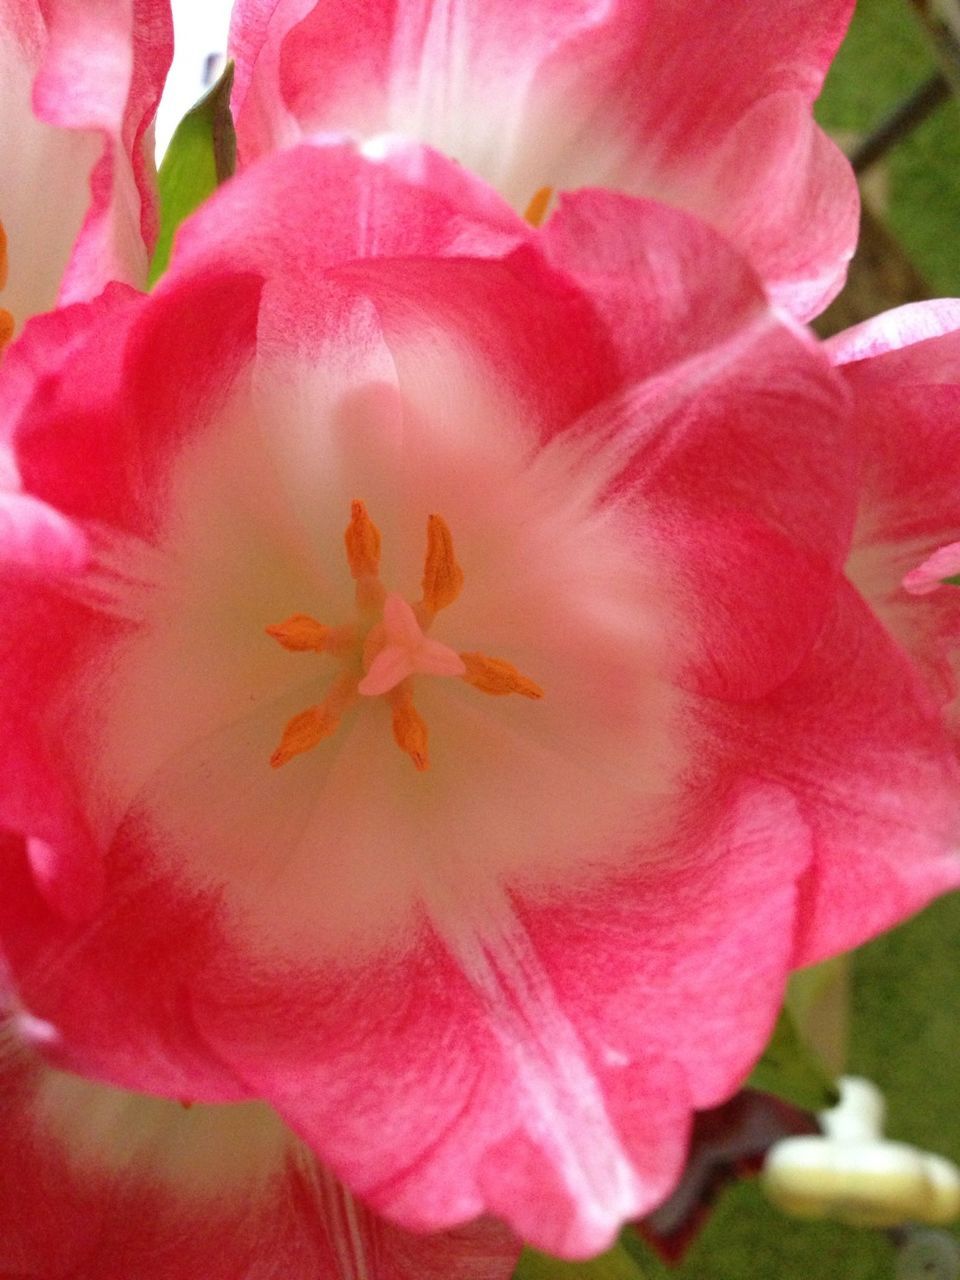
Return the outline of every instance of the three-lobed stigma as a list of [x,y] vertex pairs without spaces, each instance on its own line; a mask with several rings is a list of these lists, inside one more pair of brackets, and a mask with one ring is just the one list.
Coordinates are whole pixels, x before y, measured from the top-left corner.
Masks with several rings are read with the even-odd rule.
[[427,544],[420,600],[412,605],[397,593],[388,592],[379,577],[381,536],[362,501],[354,500],[344,538],[348,567],[355,582],[356,618],[350,624],[330,626],[300,612],[265,629],[286,650],[331,655],[340,668],[323,700],[290,719],[269,762],[276,769],[335,734],[346,711],[362,697],[385,697],[391,707],[393,738],[420,772],[429,768],[428,728],[414,705],[413,686],[415,677],[428,675],[457,678],[483,693],[499,696],[515,693],[530,699],[542,698],[543,690],[508,662],[476,652],[459,653],[427,634],[437,613],[457,600],[465,578],[455,555],[451,531],[442,517],[432,513],[427,521]]

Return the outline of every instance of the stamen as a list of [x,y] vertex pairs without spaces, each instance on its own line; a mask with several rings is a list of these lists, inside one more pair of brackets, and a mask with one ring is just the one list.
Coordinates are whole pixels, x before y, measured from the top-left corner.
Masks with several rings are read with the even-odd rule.
[[346,709],[356,698],[356,678],[350,673],[344,673],[334,685],[322,703],[308,708],[291,719],[284,729],[280,743],[269,760],[272,768],[279,768],[298,755],[310,751],[322,741],[334,734]]
[[391,705],[393,738],[421,772],[429,768],[428,728],[413,703],[412,678],[431,676],[459,677],[482,692],[497,695],[516,693],[533,700],[543,697],[543,689],[507,662],[478,653],[460,653],[426,634],[436,613],[458,599],[465,577],[455,555],[451,531],[440,514],[428,516],[427,546],[422,584],[422,600],[414,607],[398,593],[388,593],[379,578],[381,538],[362,501],[354,500],[344,539],[351,574],[356,582],[357,623],[332,628],[301,612],[265,629],[287,651],[329,653],[340,659],[341,673],[323,700],[289,720],[270,762],[275,769],[316,746],[335,732],[346,709],[360,697],[386,697]]
[[468,684],[482,692],[496,696],[500,696],[515,693],[527,698],[538,700],[544,696],[544,690],[533,681],[523,675],[511,664],[505,660],[488,657],[480,653],[460,653],[465,669],[462,679]]
[[539,227],[543,221],[554,190],[551,186],[545,186],[538,189],[530,201],[524,214],[525,220],[535,227]]
[[304,711],[293,717],[285,727],[280,743],[269,759],[272,768],[280,768],[296,756],[310,751],[322,741],[333,734],[339,725],[339,717],[331,716],[320,703]]
[[344,534],[347,557],[351,574],[355,580],[368,576],[375,577],[379,574],[381,534],[370,518],[364,503],[355,499],[351,505],[351,520]]
[[409,684],[402,684],[391,693],[393,735],[397,744],[410,757],[418,771],[425,771],[429,768],[428,731],[426,724],[415,708]]
[[295,614],[281,623],[269,625],[266,629],[266,633],[278,641],[283,648],[296,652],[323,652],[328,649],[332,630],[306,614]]
[[433,514],[428,517],[427,534],[427,548],[422,586],[424,608],[432,615],[451,604],[458,598],[464,582],[464,576],[455,556],[451,532],[441,515]]

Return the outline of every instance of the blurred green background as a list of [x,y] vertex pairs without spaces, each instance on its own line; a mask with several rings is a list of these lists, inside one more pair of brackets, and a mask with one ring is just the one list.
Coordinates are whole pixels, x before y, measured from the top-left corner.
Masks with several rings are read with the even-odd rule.
[[[953,100],[942,106],[891,152],[868,182],[868,198],[878,188],[887,224],[935,295],[960,295],[960,106]],[[867,132],[937,68],[930,46],[908,0],[859,0],[851,29],[830,71],[816,113],[821,125],[845,141]]]
[[[859,951],[853,961],[853,1019],[848,1071],[866,1076],[880,1085],[888,1101],[887,1134],[960,1161],[960,1006],[957,977],[960,972],[960,893],[934,903],[925,913]],[[784,1217],[766,1201],[756,1183],[741,1183],[727,1191],[681,1268],[667,1269],[649,1252],[642,1253],[644,1280],[845,1280],[893,1280],[896,1252],[884,1233],[825,1223],[805,1223]]]

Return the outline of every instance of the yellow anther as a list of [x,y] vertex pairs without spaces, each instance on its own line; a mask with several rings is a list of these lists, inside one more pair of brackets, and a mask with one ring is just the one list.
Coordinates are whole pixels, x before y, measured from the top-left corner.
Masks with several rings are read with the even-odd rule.
[[427,534],[427,548],[422,586],[424,608],[432,615],[451,604],[458,598],[464,582],[464,576],[455,556],[451,532],[445,521],[440,515],[433,514],[428,517]]
[[345,532],[345,545],[351,574],[356,582],[356,623],[330,627],[301,612],[266,628],[266,632],[288,651],[327,653],[339,660],[341,671],[322,701],[289,720],[269,763],[276,769],[333,735],[348,707],[359,698],[386,697],[391,705],[393,738],[421,773],[429,768],[428,728],[413,704],[413,676],[460,676],[466,683],[493,696],[516,693],[531,700],[543,697],[543,690],[506,661],[475,653],[457,653],[426,635],[435,614],[458,599],[465,577],[456,559],[451,531],[440,514],[429,515],[421,603],[413,606],[394,593],[388,594],[379,577],[381,538],[362,501],[352,502],[350,523]]
[[275,639],[285,649],[296,652],[323,652],[329,650],[332,633],[332,629],[320,623],[308,615],[302,614],[294,614],[283,622],[266,627],[266,633]]
[[410,687],[405,684],[400,686],[391,694],[393,735],[397,744],[410,757],[418,771],[425,771],[429,768],[428,733],[426,724],[415,708]]
[[351,574],[355,580],[365,577],[376,577],[379,572],[381,541],[380,532],[370,518],[365,505],[362,501],[354,500],[351,505],[351,519],[344,536],[347,557]]
[[468,684],[482,692],[496,696],[501,696],[513,693],[532,699],[543,698],[544,690],[533,681],[522,675],[512,664],[501,659],[491,658],[479,653],[461,653],[460,656],[467,669],[461,678]]
[[321,704],[310,708],[294,716],[286,725],[279,745],[270,758],[270,763],[273,768],[279,768],[298,755],[309,751],[335,732],[339,724],[339,716],[333,714]]
[[549,204],[553,194],[553,189],[550,185],[539,188],[530,201],[524,214],[525,220],[535,227],[539,227],[543,221]]

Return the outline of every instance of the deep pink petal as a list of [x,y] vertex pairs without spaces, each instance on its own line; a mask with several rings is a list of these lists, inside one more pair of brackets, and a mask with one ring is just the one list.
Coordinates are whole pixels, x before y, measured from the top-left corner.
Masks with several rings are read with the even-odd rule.
[[484,6],[482,21],[468,10],[382,0],[362,6],[291,0],[243,0],[234,10],[230,44],[238,64],[236,105],[241,158],[247,161],[316,131],[342,130],[364,137],[390,131],[418,138],[452,155],[500,189],[521,212],[540,188],[565,189],[590,185],[655,196],[693,210],[731,237],[757,268],[777,298],[803,319],[821,309],[839,288],[856,239],[858,200],[852,172],[841,154],[813,123],[810,107],[850,17],[850,0],[789,0],[759,9],[747,0],[706,10],[701,6],[588,0],[513,5],[500,1]]

